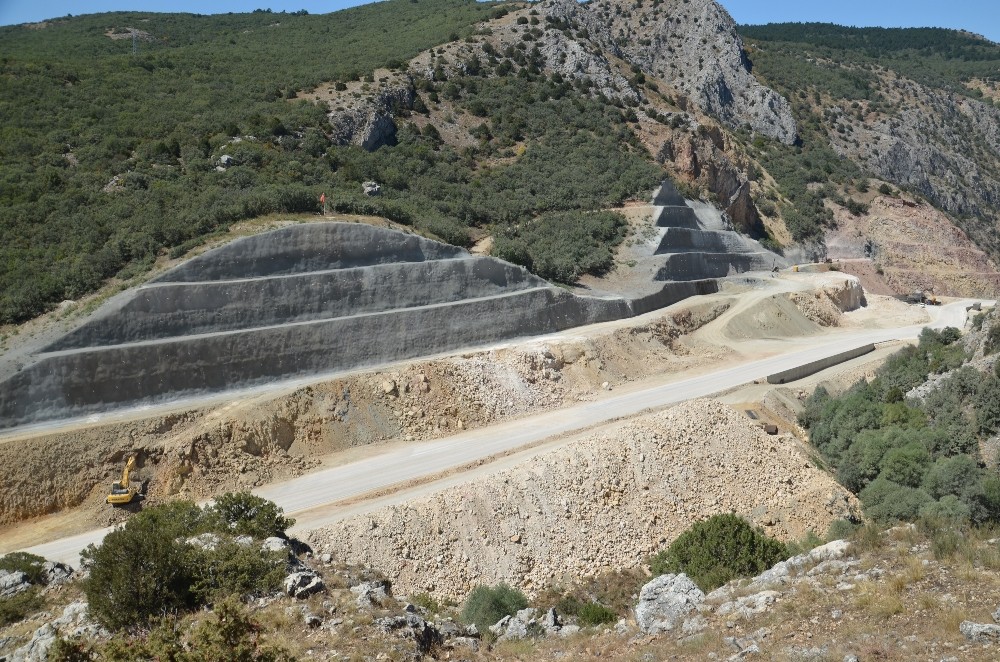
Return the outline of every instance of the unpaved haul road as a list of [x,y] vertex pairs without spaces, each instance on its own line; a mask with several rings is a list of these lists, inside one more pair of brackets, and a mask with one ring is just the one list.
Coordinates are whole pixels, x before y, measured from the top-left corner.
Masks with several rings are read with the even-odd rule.
[[[257,488],[255,493],[276,503],[292,516],[321,507],[418,480],[567,433],[586,429],[602,423],[695,398],[707,396],[763,378],[770,374],[790,369],[868,344],[915,339],[923,328],[964,327],[969,299],[928,311],[935,317],[931,324],[896,328],[839,333],[809,340],[813,344],[806,349],[794,350],[801,344],[791,343],[787,352],[764,359],[746,362],[726,369],[605,398],[598,401],[561,409],[428,442],[419,442],[359,461],[305,475],[289,481]],[[54,541],[23,550],[77,566],[80,551],[89,544],[99,542],[111,529],[105,528]],[[299,518],[298,531],[327,523],[332,519],[313,512]]]

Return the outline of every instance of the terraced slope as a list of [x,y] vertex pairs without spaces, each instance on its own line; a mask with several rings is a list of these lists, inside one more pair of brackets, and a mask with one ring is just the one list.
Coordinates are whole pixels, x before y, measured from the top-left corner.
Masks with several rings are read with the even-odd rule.
[[100,311],[92,320],[42,350],[34,362],[0,385],[0,428],[201,394],[255,386],[278,380],[357,368],[624,317],[633,314],[626,300],[577,297],[555,287],[519,268],[492,258],[472,256],[462,249],[389,230],[355,224],[325,223],[294,226],[237,241],[186,263]]
[[662,229],[654,255],[661,257],[660,266],[654,278],[658,281],[681,281],[720,278],[748,271],[768,271],[777,266],[787,266],[783,259],[765,249],[757,242],[732,230],[714,208],[699,205],[697,209],[687,204],[669,181],[665,181],[654,199],[654,204],[660,209],[655,224]]
[[[0,382],[0,429],[263,385],[278,381],[362,368],[627,317],[664,307],[690,296],[718,291],[717,279],[764,263],[731,232],[710,230],[682,200],[680,205],[665,205],[661,219],[681,219],[663,230],[644,289],[602,298],[572,294],[506,262],[397,231],[350,223],[300,224],[238,240],[188,261],[141,287],[110,300],[88,320],[28,358],[25,365]],[[658,195],[679,197],[668,182]]]

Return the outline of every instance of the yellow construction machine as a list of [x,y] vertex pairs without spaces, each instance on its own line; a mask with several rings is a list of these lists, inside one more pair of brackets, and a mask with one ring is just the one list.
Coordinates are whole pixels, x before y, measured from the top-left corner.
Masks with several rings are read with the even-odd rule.
[[112,483],[112,489],[106,500],[110,504],[116,506],[128,504],[135,500],[141,499],[140,488],[137,486],[131,486],[129,480],[130,474],[135,466],[135,455],[129,457],[123,470],[120,481]]

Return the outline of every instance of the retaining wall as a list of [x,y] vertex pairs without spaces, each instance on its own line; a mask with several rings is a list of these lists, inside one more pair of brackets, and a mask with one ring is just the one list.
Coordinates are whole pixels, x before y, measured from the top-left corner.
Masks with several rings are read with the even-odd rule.
[[413,263],[394,263],[310,273],[232,281],[187,283],[164,282],[141,288],[119,308],[103,311],[101,315],[47,347],[46,352],[243,329],[377,312],[498,295],[531,288],[550,287],[548,283],[521,268],[493,258],[466,258]]
[[419,262],[469,256],[468,252],[461,248],[394,231],[361,224],[329,223],[312,223],[295,225],[250,237],[241,238],[199,256],[163,274],[152,282],[192,282],[270,276],[402,262]]
[[661,281],[677,281],[719,278],[748,271],[770,270],[772,266],[772,256],[768,253],[726,253],[686,252],[687,253],[664,254],[665,259],[663,265],[657,272],[654,279]]
[[624,300],[584,299],[551,287],[486,298],[298,324],[48,354],[0,386],[0,427],[11,427],[43,420],[85,415],[117,407],[157,403],[175,398],[255,386],[281,379],[359,368],[532,335],[538,335],[629,316],[632,312]]
[[874,344],[868,344],[855,349],[799,366],[795,368],[770,375],[766,378],[769,384],[782,384],[802,379],[828,368],[872,352],[875,348]]

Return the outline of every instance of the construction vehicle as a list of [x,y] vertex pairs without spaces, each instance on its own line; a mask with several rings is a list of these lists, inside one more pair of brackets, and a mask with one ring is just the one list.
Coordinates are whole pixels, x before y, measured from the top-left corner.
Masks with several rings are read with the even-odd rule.
[[106,502],[114,506],[126,505],[141,498],[140,488],[137,486],[130,486],[130,472],[135,468],[135,456],[130,456],[124,467],[120,481],[112,483],[111,493],[107,497]]

